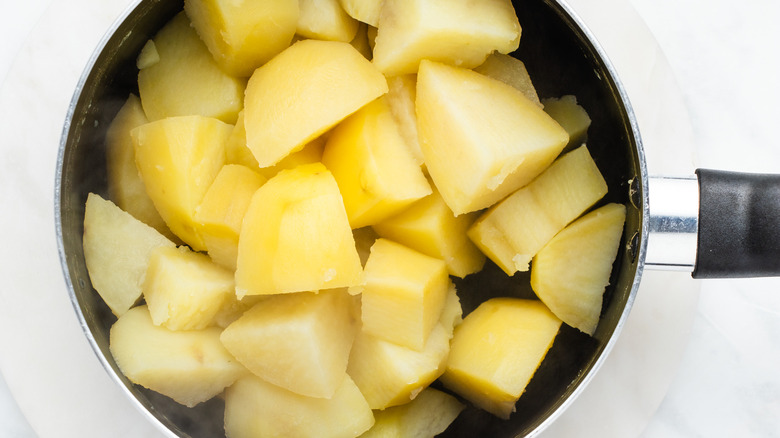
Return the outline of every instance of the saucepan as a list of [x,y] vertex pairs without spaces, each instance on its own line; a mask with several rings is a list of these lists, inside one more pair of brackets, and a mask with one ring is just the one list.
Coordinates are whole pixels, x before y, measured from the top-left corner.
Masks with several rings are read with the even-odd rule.
[[[452,437],[516,437],[536,435],[556,419],[586,387],[610,352],[629,314],[645,267],[689,269],[696,278],[721,277],[771,276],[780,274],[780,227],[773,225],[780,214],[780,176],[743,174],[700,169],[695,176],[649,178],[638,125],[628,98],[609,59],[585,25],[567,4],[558,0],[523,0],[513,2],[523,30],[520,47],[513,55],[524,61],[540,96],[575,95],[592,119],[587,140],[589,150],[608,183],[609,191],[603,202],[617,202],[627,206],[626,224],[596,332],[590,337],[564,325],[509,420],[502,420],[475,408],[467,408],[443,436]],[[90,285],[82,248],[84,206],[88,192],[107,194],[104,140],[107,127],[130,92],[137,92],[136,56],[146,42],[184,6],[181,0],[142,0],[126,12],[106,35],[87,66],[75,92],[64,127],[58,159],[55,200],[56,228],[63,270],[73,305],[87,337],[107,372],[145,416],[165,434],[178,437],[224,437],[222,421],[223,402],[218,398],[189,409],[132,383],[121,374],[109,351],[109,329],[115,318]],[[528,276],[520,272],[509,278],[489,261],[483,271],[456,281],[465,314],[490,297],[506,295],[533,298]]]

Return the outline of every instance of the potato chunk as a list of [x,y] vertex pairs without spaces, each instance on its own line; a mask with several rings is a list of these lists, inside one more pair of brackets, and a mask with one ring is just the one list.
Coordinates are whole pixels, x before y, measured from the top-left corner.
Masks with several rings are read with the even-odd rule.
[[384,98],[379,98],[365,106],[342,122],[331,132],[323,152],[322,162],[332,172],[341,192],[349,221],[353,229],[371,225],[401,211],[415,201],[431,193],[431,188],[422,171],[412,155]]
[[299,17],[299,0],[247,1],[223,0],[185,0],[184,8],[198,34],[208,48],[218,65],[230,74],[239,77],[248,77],[257,68],[289,46],[295,33]]
[[[477,72],[498,80],[512,86],[520,91],[540,108],[544,107],[541,102],[524,63],[520,60],[509,55],[498,53],[493,53],[486,59],[484,63],[473,69]],[[553,117],[556,121],[560,121],[557,118]]]
[[240,235],[236,275],[237,296],[275,294],[354,286],[360,282],[362,267],[337,184],[331,173],[319,162],[280,172],[260,188],[253,197],[244,219]]
[[197,116],[181,116],[168,118],[146,124],[131,131],[138,169],[151,199],[172,232],[197,251],[206,250],[199,224],[193,218],[195,210],[200,203],[225,162],[225,146],[232,127],[216,119]]
[[300,10],[300,16],[297,25],[297,34],[303,37],[324,40],[350,42],[355,38],[359,25],[358,21],[345,12],[338,0],[299,0]]
[[445,431],[465,407],[455,397],[430,387],[425,389],[413,400],[406,404],[375,412],[375,425],[369,430],[359,438],[431,438]]
[[169,239],[175,239],[149,197],[136,165],[134,149],[130,133],[131,130],[148,122],[138,97],[131,94],[112,121],[106,133],[106,158],[109,198],[119,206],[122,210],[126,211],[142,222],[154,228]]
[[330,398],[343,382],[351,347],[359,327],[353,308],[353,299],[343,288],[315,293],[307,292],[275,296],[258,303],[225,329],[221,336],[222,343],[237,359],[256,375],[267,381],[293,392],[310,397]]
[[418,393],[443,374],[446,359],[450,349],[450,337],[442,324],[437,324],[428,338],[424,348],[418,351],[384,340],[361,331],[356,337],[349,360],[347,371],[360,389],[372,409],[382,409],[407,403],[416,397]]
[[115,322],[110,331],[110,350],[123,374],[134,383],[163,394],[188,407],[192,407],[219,394],[241,376],[247,374],[247,370],[235,360],[222,345],[219,339],[220,331],[217,327],[191,331],[173,331],[153,324],[146,306],[139,306],[128,311]]
[[225,393],[225,433],[230,438],[246,438],[269,437],[302,438],[312,437],[325,438],[351,438],[359,436],[374,424],[373,414],[362,395],[351,379],[346,375],[334,395],[330,399],[308,397],[288,391],[254,376],[247,376],[236,381]]
[[245,107],[245,122],[248,147],[253,153],[260,167],[272,166],[289,154],[298,150],[367,103],[386,93],[388,89],[384,76],[349,43],[332,41],[303,40],[297,42],[254,72],[247,85]]
[[83,244],[85,261],[92,285],[114,314],[121,317],[142,296],[142,289],[150,257],[154,249],[162,246],[174,248],[175,244],[149,226],[141,222],[109,201],[102,198],[91,192],[87,198],[85,209]]
[[405,245],[424,254],[444,260],[450,274],[462,278],[469,274],[477,272],[483,267],[486,257],[470,239],[467,235],[467,230],[479,218],[476,212],[455,216],[434,186],[434,193],[416,202],[402,212],[374,225],[374,229],[381,236]]
[[177,248],[161,247],[154,250],[151,255],[144,285],[144,297],[154,324],[163,326],[172,330],[198,330],[215,325],[215,317],[220,311],[235,295],[235,291],[233,273],[213,263],[206,255],[193,252],[185,247]]
[[543,101],[545,111],[552,117],[569,133],[570,138],[569,147],[576,147],[582,144],[587,138],[587,131],[591,123],[591,120],[585,109],[577,103],[576,96],[570,95],[566,95],[559,98],[548,98]]
[[450,286],[450,282],[445,263],[441,260],[423,254],[395,242],[385,239],[378,239],[372,247],[365,269],[362,290],[362,313],[363,331],[379,338],[419,351],[425,347],[427,339],[441,315]]
[[573,222],[554,237],[534,258],[531,276],[531,284],[534,291],[555,315],[571,326],[592,335],[597,327],[601,311],[604,291],[609,282],[611,272],[622,236],[626,213],[625,206],[618,204],[608,204]]
[[445,372],[441,379],[445,386],[485,410],[501,418],[508,419],[517,401],[553,343],[562,322],[550,312],[541,301],[512,298],[493,298],[483,303],[466,317],[455,332]]
[[543,173],[531,183],[517,191],[484,213],[472,226],[468,232],[469,236],[483,252],[509,275],[513,275],[517,271],[528,271],[531,259],[546,243],[570,222],[578,217],[606,194],[608,188],[598,168],[584,145],[557,160]]
[[490,206],[534,179],[555,159],[568,142],[568,134],[553,119],[515,88],[473,71],[424,60],[421,64],[418,76],[416,105],[421,146],[429,173],[445,201],[456,216]]
[[192,27],[186,15],[182,12],[175,17],[154,37],[152,46],[159,58],[158,62],[145,62],[146,66],[140,70],[138,77],[139,94],[146,114],[150,121],[176,116],[195,115],[217,118],[227,123],[234,123],[243,103],[245,81],[232,77],[219,68],[209,52]]
[[467,0],[386,0],[381,9],[377,26],[378,30],[374,51],[374,64],[387,76],[415,73],[421,60],[426,59],[470,69],[481,64],[491,52],[509,53],[517,49],[519,44],[521,28],[510,0],[487,0],[478,2]]
[[230,270],[235,272],[237,257],[239,236],[244,217],[252,197],[259,187],[267,181],[264,177],[244,166],[233,164],[225,164],[217,175],[195,212],[194,217],[195,221],[200,224],[201,233],[209,255],[214,262]]

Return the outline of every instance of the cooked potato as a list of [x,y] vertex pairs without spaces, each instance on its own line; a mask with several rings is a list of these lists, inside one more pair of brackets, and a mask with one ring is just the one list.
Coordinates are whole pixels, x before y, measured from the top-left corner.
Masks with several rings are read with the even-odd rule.
[[174,331],[154,325],[146,306],[138,306],[125,313],[112,326],[110,332],[110,350],[123,374],[135,383],[165,395],[186,406],[191,407],[210,399],[219,394],[240,377],[247,374],[246,369],[228,353],[219,340],[221,329],[214,327],[201,330],[181,331]]
[[93,287],[116,316],[121,316],[136,303],[142,294],[142,288],[151,254],[155,248],[163,246],[172,248],[176,245],[148,225],[141,222],[109,201],[91,192],[86,200],[84,225],[83,246],[86,265]]
[[243,221],[239,242],[236,276],[237,296],[287,293],[355,286],[361,281],[362,267],[337,184],[331,173],[320,162],[283,171],[269,180],[254,194]]
[[417,80],[417,93],[416,104],[420,142],[428,171],[444,200],[456,215],[474,211],[489,207],[532,180],[551,164],[568,142],[568,135],[562,127],[518,90],[499,81],[466,69],[425,60],[421,62]]

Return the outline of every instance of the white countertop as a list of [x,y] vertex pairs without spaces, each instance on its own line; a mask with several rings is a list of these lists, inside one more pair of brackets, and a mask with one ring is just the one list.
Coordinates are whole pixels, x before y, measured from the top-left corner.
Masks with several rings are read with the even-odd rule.
[[[107,378],[83,337],[65,291],[54,242],[53,199],[54,164],[62,119],[80,71],[104,31],[125,6],[126,0],[29,0],[5,3],[0,18],[0,79],[5,78],[0,96],[0,229],[6,230],[0,256],[4,282],[0,296],[0,437],[158,437]],[[569,410],[542,437],[578,436],[664,438],[689,437],[780,437],[780,279],[693,281],[686,274],[647,272],[634,309],[621,339],[601,372]],[[739,3],[723,0],[570,0],[612,57],[636,108],[646,145],[651,173],[691,174],[696,166],[754,172],[780,173],[780,145],[775,134],[780,96],[780,32],[775,22],[780,15],[780,3],[773,0],[745,0]]]

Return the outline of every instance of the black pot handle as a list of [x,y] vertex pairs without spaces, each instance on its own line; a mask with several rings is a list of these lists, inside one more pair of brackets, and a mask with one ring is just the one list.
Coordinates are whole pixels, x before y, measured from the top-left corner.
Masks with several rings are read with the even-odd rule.
[[766,174],[751,174],[714,170],[700,169],[696,171],[700,194],[697,256],[693,274],[693,278],[738,278],[780,276],[780,175]]

